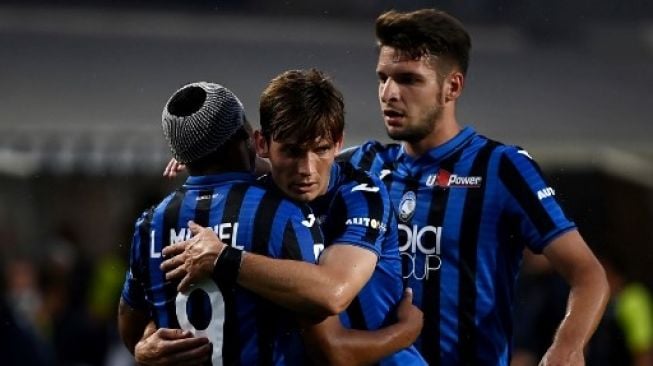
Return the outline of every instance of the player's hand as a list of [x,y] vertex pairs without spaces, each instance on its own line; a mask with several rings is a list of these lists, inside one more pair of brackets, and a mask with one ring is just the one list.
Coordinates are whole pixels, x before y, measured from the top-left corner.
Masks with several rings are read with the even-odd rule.
[[142,339],[135,345],[134,356],[138,365],[154,366],[181,365],[201,365],[210,360],[212,352],[212,347],[207,338],[203,337],[193,337],[190,332],[179,329],[171,329],[163,328],[147,327]]
[[172,158],[168,163],[166,167],[163,172],[163,176],[169,178],[174,178],[178,175],[177,174],[185,170],[186,166],[183,164],[177,161],[176,159]]
[[210,277],[213,271],[215,262],[225,246],[219,239],[211,229],[202,227],[189,220],[189,228],[194,236],[190,239],[186,241],[170,245],[164,248],[162,252],[164,257],[169,258],[162,263],[160,268],[166,273],[166,280],[173,280],[182,279],[178,287],[178,291],[184,292],[188,290],[192,284],[206,278]]
[[406,347],[414,343],[421,332],[423,325],[423,314],[421,310],[413,304],[413,293],[411,288],[405,288],[404,295],[397,308],[397,314],[398,324],[402,327],[404,335],[406,339]]
[[574,348],[567,345],[557,345],[555,342],[547,351],[540,362],[538,366],[584,366],[585,364],[583,349],[581,348]]

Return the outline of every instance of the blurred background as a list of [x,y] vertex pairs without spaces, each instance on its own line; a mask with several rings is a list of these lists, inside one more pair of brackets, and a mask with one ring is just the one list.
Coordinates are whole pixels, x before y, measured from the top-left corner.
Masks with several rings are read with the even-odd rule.
[[[134,221],[139,214],[184,180],[166,181],[160,176],[169,156],[160,128],[161,109],[172,92],[189,81],[217,81],[241,96],[251,121],[256,122],[258,97],[266,82],[286,69],[316,67],[328,72],[345,95],[347,114],[346,143],[350,146],[372,138],[386,141],[376,97],[374,19],[383,11],[438,7],[454,14],[466,24],[474,42],[471,63],[458,120],[497,140],[525,147],[542,166],[569,216],[576,221],[587,241],[612,271],[614,302],[595,340],[595,358],[588,358],[588,365],[652,364],[639,356],[650,351],[653,325],[647,310],[653,278],[653,123],[653,2],[642,0],[549,1],[543,2],[508,0],[451,1],[327,0],[245,1],[7,0],[0,1],[0,280],[0,353],[3,365],[131,365],[130,358],[116,337],[115,312],[126,265]],[[527,254],[516,307],[515,365],[529,365],[543,353],[564,310],[565,287],[540,258]],[[620,295],[636,293],[636,310],[625,311]],[[622,350],[621,359],[597,351]]]

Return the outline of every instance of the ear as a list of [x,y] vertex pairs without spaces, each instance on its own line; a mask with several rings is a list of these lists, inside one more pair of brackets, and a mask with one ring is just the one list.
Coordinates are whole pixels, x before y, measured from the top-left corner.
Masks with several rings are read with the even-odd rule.
[[269,158],[269,146],[266,139],[260,131],[261,130],[256,130],[254,133],[255,146],[256,150],[258,156],[262,158]]
[[455,101],[462,93],[464,85],[464,75],[459,71],[455,69],[445,80],[445,88],[444,92],[445,98],[445,102]]

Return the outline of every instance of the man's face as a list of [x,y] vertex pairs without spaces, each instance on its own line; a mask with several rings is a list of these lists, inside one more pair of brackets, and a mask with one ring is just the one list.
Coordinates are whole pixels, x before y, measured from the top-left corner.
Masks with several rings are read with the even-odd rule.
[[256,138],[257,152],[261,157],[270,159],[271,175],[276,185],[291,199],[302,202],[310,202],[326,192],[328,187],[331,168],[335,158],[342,145],[342,139],[333,142],[322,139],[318,139],[310,143],[303,143],[287,142],[272,140],[268,141],[257,131]]
[[392,139],[410,142],[416,142],[422,139],[432,132],[436,123],[441,115],[444,102],[442,98],[442,88],[438,81],[437,73],[427,56],[416,60],[401,54],[391,47],[383,46],[380,50],[376,69],[379,81],[379,100],[387,132]]

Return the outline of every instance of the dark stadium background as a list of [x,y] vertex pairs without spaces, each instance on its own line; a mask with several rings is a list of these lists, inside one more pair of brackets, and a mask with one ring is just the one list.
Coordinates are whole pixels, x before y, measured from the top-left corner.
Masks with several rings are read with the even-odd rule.
[[[624,265],[632,279],[653,285],[653,125],[650,118],[653,101],[653,5],[652,1],[528,2],[514,0],[492,1],[323,1],[129,1],[125,0],[65,1],[0,1],[0,265],[3,297],[10,303],[22,304],[21,323],[41,336],[41,345],[35,348],[63,360],[60,364],[101,365],[120,355],[115,330],[115,310],[129,248],[132,225],[140,211],[157,201],[181,180],[169,182],[159,176],[169,156],[160,131],[161,108],[172,91],[189,81],[205,80],[223,83],[241,97],[252,121],[257,121],[257,97],[269,78],[286,69],[316,67],[327,71],[345,94],[347,110],[347,142],[352,145],[370,138],[386,140],[377,109],[373,20],[381,11],[392,8],[404,10],[435,5],[453,13],[467,24],[473,38],[472,62],[459,112],[460,121],[493,138],[523,146],[541,163],[563,204],[596,252]],[[11,346],[0,337],[0,357]],[[0,335],[8,329],[0,323]]]

